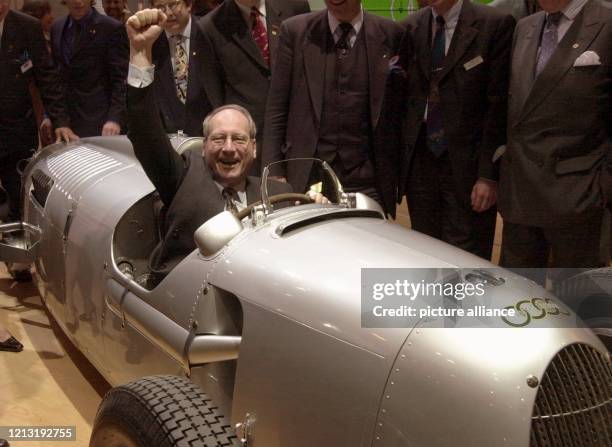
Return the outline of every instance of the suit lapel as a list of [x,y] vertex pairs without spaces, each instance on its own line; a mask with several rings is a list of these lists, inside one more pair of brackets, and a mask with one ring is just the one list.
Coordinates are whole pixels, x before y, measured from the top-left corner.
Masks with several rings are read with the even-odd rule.
[[61,65],[65,65],[65,63],[62,51],[62,42],[63,34],[65,31],[66,26],[66,22],[69,18],[69,16],[65,16],[54,23],[53,28],[57,31],[52,33],[52,38],[53,40],[52,44],[55,55],[56,60],[58,60]]
[[587,49],[599,32],[603,25],[598,16],[595,2],[588,2],[577,16],[540,74],[535,80],[524,106],[522,116],[527,115],[541,103],[558,84],[572,66],[577,57]]
[[440,83],[461,59],[477,35],[479,31],[471,26],[475,19],[472,5],[469,1],[465,0],[462,6],[458,22],[454,31],[449,49],[445,58],[440,78]]
[[76,45],[73,51],[72,58],[74,59],[75,55],[85,47],[86,47],[95,39],[97,31],[97,27],[99,18],[98,13],[93,6],[90,19],[85,22],[85,25],[81,31],[81,34],[79,40],[78,45]]
[[259,49],[251,36],[250,31],[243,17],[241,12],[235,2],[228,0],[223,6],[227,5],[226,25],[230,31],[232,38],[241,49],[252,59],[263,68],[268,69],[268,68]]
[[170,49],[170,43],[167,38],[166,33],[163,31],[153,46],[153,53],[156,70],[156,76],[159,77],[158,81],[160,84],[162,89],[169,98],[175,97],[178,101],[174,79],[174,72],[173,72]]
[[544,21],[545,15],[541,14],[538,20],[535,20],[532,24],[531,28],[527,33],[522,44],[521,50],[522,54],[517,55],[521,63],[520,72],[522,76],[521,81],[525,81],[522,85],[528,88],[528,92],[531,88],[534,80],[535,69],[537,61],[537,55],[539,43],[539,37]]
[[5,54],[8,54],[12,49],[12,43],[8,43],[17,35],[14,30],[14,14],[10,9],[4,19],[4,26],[2,34],[2,38],[0,42],[0,51]]
[[257,177],[248,176],[246,180],[246,186],[247,204],[251,204],[261,200],[261,180]]
[[198,89],[197,84],[199,81],[199,77],[196,60],[198,56],[197,54],[199,47],[197,43],[200,38],[198,31],[198,25],[195,16],[191,16],[191,21],[190,42],[189,49],[190,53],[189,57],[188,76],[187,93],[186,104],[191,102]]
[[304,44],[302,51],[304,68],[308,87],[317,122],[320,122],[323,98],[323,91],[325,79],[326,63],[326,52],[328,44],[329,27],[327,17],[327,10],[322,10],[313,21],[312,26]]
[[384,94],[385,84],[388,72],[388,56],[389,49],[386,43],[386,36],[380,29],[375,21],[365,12],[362,32],[365,32],[365,43],[366,47],[369,79],[370,109],[372,129],[376,128],[380,114],[382,102]]
[[273,55],[276,54],[278,43],[280,28],[281,23],[283,19],[283,15],[282,6],[277,4],[271,0],[267,0],[266,3],[266,20],[270,59],[271,67],[274,61]]
[[431,19],[432,15],[430,7],[426,7],[420,12],[415,13],[420,15],[417,20],[417,24],[413,33],[416,52],[417,52],[417,63],[419,66],[425,79],[430,80],[431,62],[431,48],[430,35]]

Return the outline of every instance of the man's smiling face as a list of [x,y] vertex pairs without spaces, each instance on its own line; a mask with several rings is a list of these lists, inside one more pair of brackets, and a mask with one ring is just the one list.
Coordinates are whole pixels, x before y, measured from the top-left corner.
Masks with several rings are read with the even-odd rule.
[[231,109],[225,109],[217,113],[211,118],[209,126],[210,130],[204,144],[204,157],[216,181],[225,187],[231,187],[239,190],[243,189],[247,174],[256,156],[256,147],[254,139],[249,135],[250,131],[249,122],[245,115],[237,110]]

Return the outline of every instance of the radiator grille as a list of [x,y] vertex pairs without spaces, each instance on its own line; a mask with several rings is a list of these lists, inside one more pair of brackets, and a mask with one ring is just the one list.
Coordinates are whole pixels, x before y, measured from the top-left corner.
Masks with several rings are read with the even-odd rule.
[[32,180],[32,195],[41,206],[44,207],[46,203],[49,194],[54,183],[52,179],[39,169],[36,169],[32,174],[31,178]]
[[95,177],[104,172],[123,165],[122,163],[111,157],[86,147],[81,147],[76,149],[53,156],[49,157],[48,162],[49,171],[55,176],[57,180],[56,185],[66,193],[71,193],[78,186],[89,179]]
[[608,447],[612,446],[612,367],[609,359],[591,347],[583,344],[573,344],[560,351],[550,363],[540,384],[532,416],[531,447],[552,447],[563,446]]

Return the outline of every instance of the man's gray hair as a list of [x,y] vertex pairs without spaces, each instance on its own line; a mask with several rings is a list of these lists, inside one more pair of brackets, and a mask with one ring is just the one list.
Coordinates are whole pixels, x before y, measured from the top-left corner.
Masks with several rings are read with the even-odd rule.
[[249,137],[255,141],[257,130],[256,125],[251,115],[246,108],[236,104],[228,104],[219,107],[215,109],[206,116],[203,122],[203,136],[206,141],[211,131],[210,127],[210,123],[213,117],[217,114],[225,110],[234,110],[239,112],[244,115],[248,122],[249,128]]

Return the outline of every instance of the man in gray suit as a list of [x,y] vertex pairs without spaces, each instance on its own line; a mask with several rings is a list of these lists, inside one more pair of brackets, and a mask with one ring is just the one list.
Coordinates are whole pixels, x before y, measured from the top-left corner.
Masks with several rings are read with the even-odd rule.
[[[203,54],[203,84],[213,108],[230,103],[238,104],[248,109],[255,121],[258,129],[257,141],[262,144],[264,124],[264,113],[270,82],[271,71],[274,67],[281,22],[290,17],[311,11],[306,0],[227,0],[221,5],[201,19],[204,44]],[[258,162],[255,162],[253,174],[259,174],[261,169]]]
[[596,267],[604,264],[599,248],[605,204],[609,205],[612,194],[610,183],[612,172],[611,147],[612,119],[612,10],[609,5],[596,0],[538,0],[544,11],[520,20],[515,33],[511,74],[507,149],[501,163],[499,209],[504,219],[504,228],[501,264],[507,267]]
[[[326,0],[326,9],[286,20],[282,25],[276,65],[272,77],[270,92],[266,109],[266,123],[263,147],[263,164],[294,157],[318,157],[328,162],[337,173],[346,191],[364,193],[379,201],[388,213],[394,213],[397,176],[397,163],[393,161],[394,154],[389,153],[388,141],[384,134],[386,122],[383,111],[383,99],[388,72],[398,48],[403,29],[400,24],[362,11],[360,0],[348,0],[341,2]],[[312,163],[296,163],[286,165],[286,170],[273,172],[275,175],[285,177],[294,188],[301,190],[316,180],[317,172],[311,172]]]

